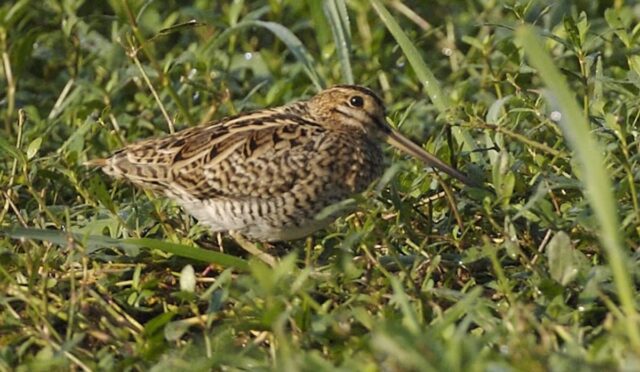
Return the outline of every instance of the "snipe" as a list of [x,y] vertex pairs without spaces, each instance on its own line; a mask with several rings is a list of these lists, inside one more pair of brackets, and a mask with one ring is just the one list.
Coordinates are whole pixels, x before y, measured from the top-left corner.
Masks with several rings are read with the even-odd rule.
[[365,190],[383,172],[383,155],[380,144],[384,141],[467,184],[475,184],[468,178],[393,130],[386,122],[384,105],[381,99],[369,89],[359,86],[341,85],[324,90],[310,99],[275,108],[246,113],[163,137],[145,140],[120,149],[108,158],[90,161],[88,165],[101,166],[104,172],[116,178],[122,178],[175,200],[189,213],[216,232],[231,231],[259,241],[277,241],[301,238],[329,224],[336,216],[317,219],[318,214],[326,207]]

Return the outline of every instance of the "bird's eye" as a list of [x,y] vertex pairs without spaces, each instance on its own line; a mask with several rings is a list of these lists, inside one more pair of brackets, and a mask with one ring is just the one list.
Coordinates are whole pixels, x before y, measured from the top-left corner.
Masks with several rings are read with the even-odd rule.
[[364,99],[360,96],[354,96],[350,98],[350,104],[354,107],[363,107],[364,103]]

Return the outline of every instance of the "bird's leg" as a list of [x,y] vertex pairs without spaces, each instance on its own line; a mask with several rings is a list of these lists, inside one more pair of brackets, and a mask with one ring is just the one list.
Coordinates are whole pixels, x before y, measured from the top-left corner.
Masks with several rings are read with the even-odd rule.
[[306,238],[305,245],[305,263],[308,268],[311,264],[312,255],[314,244],[314,240],[312,236],[310,236]]
[[[223,253],[224,253],[224,249],[222,241],[222,233],[216,233],[217,245],[218,246],[214,245],[212,241],[208,241],[205,239],[201,239],[195,242],[201,247],[209,249],[216,249]],[[210,263],[203,271],[200,276],[204,277],[207,276],[209,272],[216,268],[216,264]]]
[[259,249],[256,244],[249,241],[242,235],[236,232],[230,231],[229,234],[238,244],[240,247],[252,255],[258,258],[273,268],[276,264],[277,260],[271,255]]
[[217,240],[220,250],[220,252],[224,253],[224,250],[222,238],[222,233],[220,232],[219,231],[216,235]]

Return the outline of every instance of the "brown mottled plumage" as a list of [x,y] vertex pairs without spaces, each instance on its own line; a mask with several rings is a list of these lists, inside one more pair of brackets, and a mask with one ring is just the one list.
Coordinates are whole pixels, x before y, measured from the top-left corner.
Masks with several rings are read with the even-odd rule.
[[215,231],[232,231],[260,241],[290,240],[303,237],[331,222],[336,216],[316,218],[323,209],[365,189],[383,172],[383,160],[380,142],[385,141],[468,184],[473,183],[463,175],[397,133],[386,122],[383,101],[369,89],[358,86],[337,86],[321,92],[307,101],[296,102],[286,106],[247,113],[221,120],[208,125],[191,128],[165,137],[145,140],[125,147],[108,158],[91,161],[90,165],[101,166],[104,172],[116,178],[122,178],[175,200],[188,212]]

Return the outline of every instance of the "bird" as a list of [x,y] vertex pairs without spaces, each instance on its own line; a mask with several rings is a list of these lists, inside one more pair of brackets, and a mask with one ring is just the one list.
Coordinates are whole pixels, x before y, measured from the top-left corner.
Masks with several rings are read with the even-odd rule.
[[301,100],[282,106],[243,113],[160,137],[142,140],[119,149],[108,157],[88,161],[86,165],[100,168],[111,177],[128,181],[139,187],[170,198],[213,232],[230,232],[258,242],[288,241],[306,237],[332,223],[339,215],[339,211],[323,215],[325,209],[366,190],[384,171],[382,143],[387,143],[458,180],[467,185],[474,186],[474,181],[403,136],[387,122],[384,101],[369,88],[357,85],[337,85],[321,91],[307,100]]

